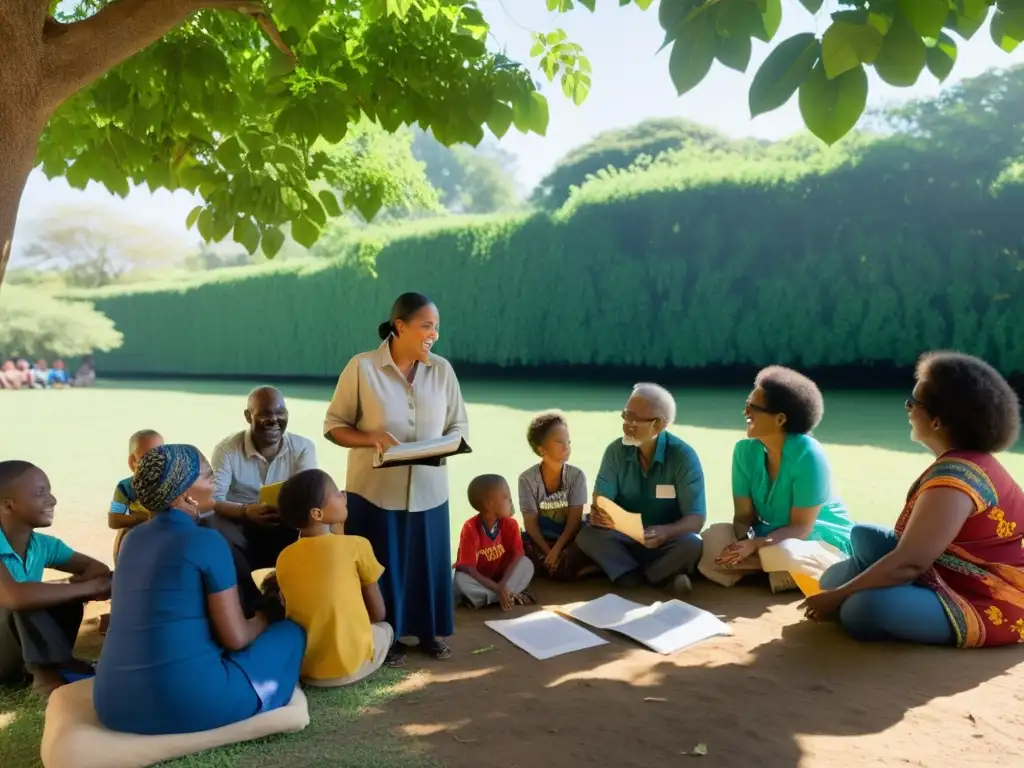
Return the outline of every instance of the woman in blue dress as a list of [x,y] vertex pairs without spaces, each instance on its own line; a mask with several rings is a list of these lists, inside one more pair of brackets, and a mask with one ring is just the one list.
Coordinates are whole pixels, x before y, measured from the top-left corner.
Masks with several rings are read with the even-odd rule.
[[100,722],[110,730],[141,734],[193,733],[227,725],[288,704],[297,685],[305,644],[304,630],[289,620],[270,625],[261,613],[246,621],[240,604],[232,555],[220,533],[195,525],[199,514],[213,509],[213,473],[205,458],[193,446],[167,445],[152,450],[140,460],[132,480],[140,503],[154,513],[151,521],[132,530],[123,541],[113,582],[110,624],[98,664],[94,688],[94,705]]

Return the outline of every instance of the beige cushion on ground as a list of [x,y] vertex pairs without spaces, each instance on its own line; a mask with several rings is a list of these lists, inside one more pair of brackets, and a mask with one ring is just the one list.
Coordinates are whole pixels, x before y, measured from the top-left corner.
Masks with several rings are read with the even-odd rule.
[[306,697],[297,687],[288,706],[257,715],[245,721],[200,733],[151,736],[113,732],[103,727],[97,719],[92,700],[93,680],[87,679],[61,687],[51,695],[46,711],[41,750],[42,763],[47,768],[143,768],[163,761],[209,749],[280,733],[303,731],[310,722]]

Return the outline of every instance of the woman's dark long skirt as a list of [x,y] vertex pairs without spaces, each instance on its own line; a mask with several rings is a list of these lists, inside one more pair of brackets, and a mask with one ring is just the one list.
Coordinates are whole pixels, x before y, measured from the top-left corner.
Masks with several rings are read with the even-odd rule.
[[425,639],[451,636],[454,631],[454,604],[453,600],[449,508],[448,502],[424,512],[385,510],[370,503],[363,497],[350,493],[348,497],[349,517],[344,529],[346,534],[365,537],[370,541],[375,555],[385,570],[379,582],[387,612],[387,620],[395,630],[395,638],[414,637]]

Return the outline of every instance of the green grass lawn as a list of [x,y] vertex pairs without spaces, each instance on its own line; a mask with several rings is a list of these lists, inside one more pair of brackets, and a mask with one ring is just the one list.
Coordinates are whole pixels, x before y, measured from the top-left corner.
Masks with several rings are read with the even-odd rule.
[[[53,532],[78,549],[109,561],[112,533],[106,526],[106,510],[114,484],[127,474],[127,439],[135,429],[156,428],[170,441],[194,443],[209,455],[218,440],[244,427],[246,384],[195,382],[123,382],[91,390],[3,392],[0,399],[5,438],[0,448],[0,460],[18,458],[34,462],[48,472],[59,502]],[[514,490],[516,476],[533,461],[524,432],[533,411],[557,406],[569,415],[574,461],[593,479],[605,446],[620,434],[619,412],[628,394],[628,387],[546,384],[542,385],[465,382],[464,391],[468,403],[473,454],[451,460],[453,541],[469,512],[463,491],[474,474],[497,471],[507,477]],[[892,523],[900,511],[907,487],[928,462],[927,454],[910,442],[902,393],[831,393],[826,396],[826,416],[816,435],[826,445],[837,487],[856,521]],[[338,739],[338,729],[356,720],[360,707],[388,696],[399,675],[391,673],[352,689],[310,694],[312,725],[303,735],[223,750],[172,763],[191,768],[294,765],[299,754],[304,766],[395,766],[424,763],[390,741],[367,732],[355,739]],[[723,520],[731,514],[730,472],[732,445],[743,436],[742,409],[746,391],[677,391],[679,414],[674,430],[696,448],[705,469],[710,520]],[[0,689],[0,766],[38,766],[38,743],[43,708],[26,693]],[[291,414],[290,430],[317,440],[320,464],[341,483],[345,473],[345,452],[319,437],[331,386],[283,386]],[[1024,477],[1024,455],[1014,453],[1003,458],[1011,472]]]

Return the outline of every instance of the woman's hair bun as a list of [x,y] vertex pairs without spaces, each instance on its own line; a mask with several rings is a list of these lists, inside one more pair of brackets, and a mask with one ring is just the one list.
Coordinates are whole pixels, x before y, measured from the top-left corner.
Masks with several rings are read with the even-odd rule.
[[394,332],[394,327],[390,321],[385,321],[378,326],[378,333],[381,340],[387,340]]

